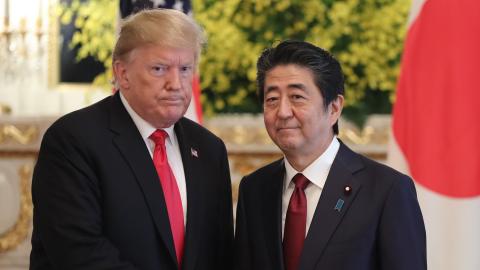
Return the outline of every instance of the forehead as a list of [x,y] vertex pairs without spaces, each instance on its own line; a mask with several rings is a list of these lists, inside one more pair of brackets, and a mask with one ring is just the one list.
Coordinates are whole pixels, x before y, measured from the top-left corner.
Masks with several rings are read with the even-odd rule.
[[267,90],[272,87],[277,88],[288,88],[294,85],[302,85],[306,87],[312,88],[316,88],[314,81],[314,77],[312,71],[308,68],[293,64],[288,64],[286,65],[279,65],[273,68],[266,73],[265,80],[265,85],[264,90]]
[[194,62],[195,58],[195,54],[194,50],[187,48],[176,48],[164,46],[150,44],[137,47],[131,52],[128,59],[133,61],[137,59],[144,61],[159,61],[166,64],[190,64]]
[[285,65],[279,65],[273,68],[266,73],[265,82],[281,81],[295,81],[309,83],[314,83],[313,75],[310,69],[298,65],[290,64]]

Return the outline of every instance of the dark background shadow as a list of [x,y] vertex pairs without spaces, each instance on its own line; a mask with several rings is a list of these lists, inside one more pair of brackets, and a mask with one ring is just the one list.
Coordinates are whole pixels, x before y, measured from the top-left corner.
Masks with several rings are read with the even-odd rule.
[[[105,71],[103,64],[91,57],[88,57],[80,61],[76,60],[76,56],[79,48],[79,45],[71,49],[69,45],[73,36],[73,33],[77,30],[74,25],[75,17],[73,17],[72,22],[67,25],[62,25],[59,20],[61,40],[62,40],[60,51],[60,75],[59,77],[60,83],[91,83],[97,75]],[[70,4],[72,0],[62,0],[59,2]],[[82,0],[83,3],[89,0]]]

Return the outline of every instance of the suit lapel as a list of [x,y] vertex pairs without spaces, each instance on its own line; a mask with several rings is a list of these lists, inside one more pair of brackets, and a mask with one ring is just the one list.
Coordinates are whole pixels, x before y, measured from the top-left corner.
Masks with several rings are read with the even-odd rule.
[[113,137],[113,142],[129,165],[135,176],[143,192],[151,214],[157,229],[173,261],[176,262],[176,258],[167,210],[163,194],[156,170],[154,166],[145,144],[136,126],[121,102],[119,94],[118,93],[112,97],[112,104],[110,112],[110,124],[111,130],[117,135]]
[[263,186],[261,194],[262,198],[261,204],[263,221],[265,236],[264,242],[266,246],[265,248],[270,255],[271,259],[270,261],[273,262],[272,269],[284,269],[283,261],[282,240],[282,204],[283,182],[285,171],[283,160],[283,158],[275,163],[270,179],[266,179],[263,182]]
[[196,231],[200,228],[208,225],[204,224],[201,224],[204,210],[202,207],[202,199],[200,191],[204,188],[201,184],[206,182],[200,179],[202,175],[200,165],[198,161],[202,153],[193,139],[189,137],[184,125],[182,124],[183,120],[180,120],[175,126],[175,131],[179,143],[186,180],[187,198],[187,217],[185,241],[184,259],[182,267],[184,269],[194,269],[198,254],[201,232]]
[[[361,160],[349,149],[341,142],[339,151],[332,165],[319,201],[306,238],[300,260],[300,269],[314,269],[316,264],[324,251],[332,235],[353,202],[357,193],[360,189],[361,185],[358,181],[354,181],[353,173],[364,167]],[[335,210],[338,200],[343,200],[343,205],[339,210]],[[350,186],[353,190],[347,196],[344,192],[346,186]]]

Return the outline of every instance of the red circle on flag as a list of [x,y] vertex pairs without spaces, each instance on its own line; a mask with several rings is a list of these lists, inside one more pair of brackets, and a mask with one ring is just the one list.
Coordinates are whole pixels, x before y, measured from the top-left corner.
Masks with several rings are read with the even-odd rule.
[[480,92],[478,88],[478,60],[480,56],[480,21],[477,13],[478,9],[461,7],[462,2],[447,9],[443,7],[445,1],[426,1],[425,5],[409,30],[403,54],[401,73],[398,84],[396,102],[394,109],[393,124],[394,135],[407,161],[412,175],[415,180],[429,189],[447,196],[465,198],[480,195],[480,127],[479,123],[480,109]]

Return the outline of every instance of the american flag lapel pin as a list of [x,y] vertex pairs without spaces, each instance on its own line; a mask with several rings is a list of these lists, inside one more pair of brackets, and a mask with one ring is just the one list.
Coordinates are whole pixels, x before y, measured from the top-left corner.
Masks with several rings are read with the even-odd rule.
[[192,148],[191,149],[191,155],[197,158],[198,158],[198,151],[196,149]]

